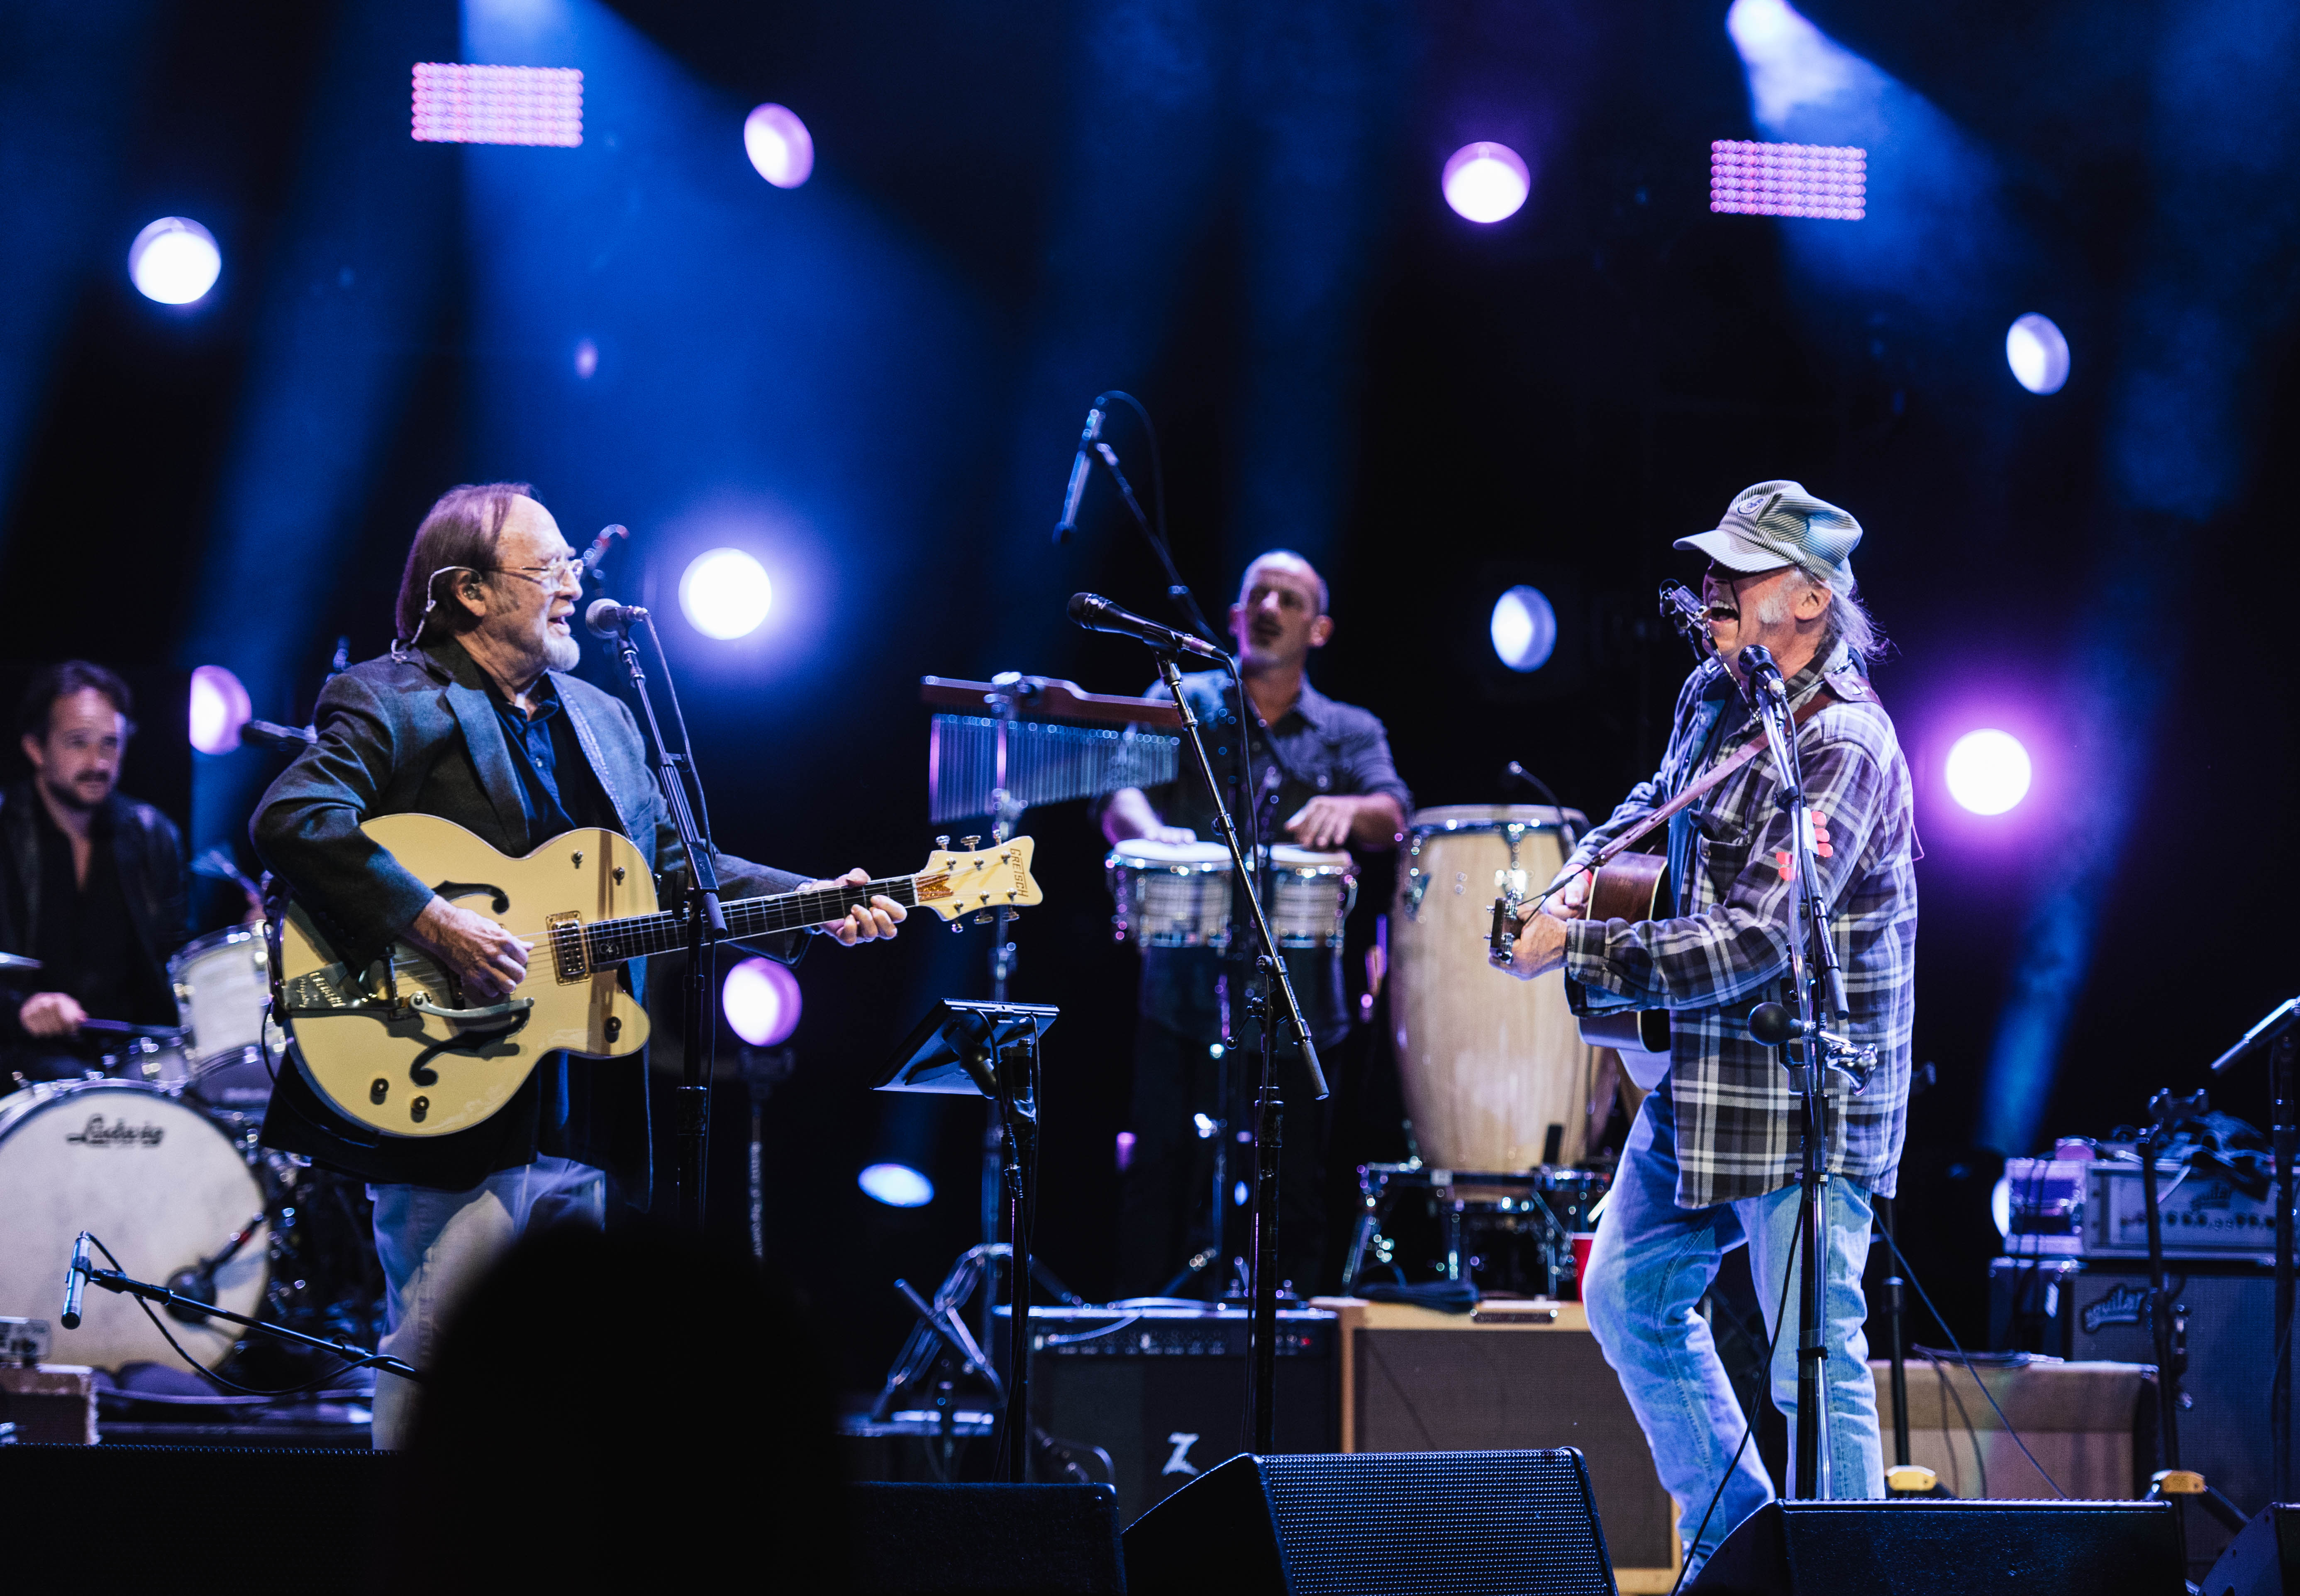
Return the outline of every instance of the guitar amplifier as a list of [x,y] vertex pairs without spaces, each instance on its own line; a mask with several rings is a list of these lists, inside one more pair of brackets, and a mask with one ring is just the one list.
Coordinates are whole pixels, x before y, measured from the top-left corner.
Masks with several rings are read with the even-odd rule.
[[1316,1299],[1312,1305],[1335,1310],[1340,1326],[1340,1445],[1346,1453],[1496,1452],[1571,1447],[1581,1451],[1621,1592],[1665,1592],[1673,1589],[1680,1560],[1674,1506],[1659,1480],[1646,1441],[1578,1301],[1489,1299],[1471,1314],[1451,1315],[1419,1308],[1346,1299]]
[[[1249,1313],[1235,1308],[1194,1305],[1031,1308],[1030,1401],[1033,1425],[1071,1449],[1096,1448],[1107,1456],[1121,1525],[1129,1523],[1168,1494],[1248,1447]],[[1331,1312],[1296,1309],[1279,1312],[1275,1400],[1275,1452],[1333,1452],[1339,1443],[1334,1412],[1336,1318]],[[1009,1338],[1002,1308],[992,1342],[1002,1370]]]
[[[2004,1178],[2007,1250],[2021,1256],[2074,1256],[2146,1259],[2147,1249],[2143,1172],[2136,1159],[2019,1158],[2007,1161]],[[2160,1161],[2157,1179],[2164,1252],[2168,1259],[2242,1258],[2273,1261],[2274,1202],[2264,1174],[2243,1166],[2252,1160],[2239,1154],[2229,1163],[2201,1159],[2187,1164]]]

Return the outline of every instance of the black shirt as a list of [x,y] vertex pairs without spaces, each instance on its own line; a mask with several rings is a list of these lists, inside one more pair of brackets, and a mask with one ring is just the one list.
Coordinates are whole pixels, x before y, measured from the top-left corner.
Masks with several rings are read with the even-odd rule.
[[[571,771],[584,768],[583,756],[561,704],[556,684],[546,673],[527,694],[535,712],[529,716],[499,695],[495,698],[495,708],[505,733],[512,763],[521,778],[520,793],[531,839],[539,844],[577,827],[562,794],[557,773],[562,762]],[[612,815],[604,820],[595,817],[583,823],[614,825]]]
[[35,826],[39,846],[41,911],[29,953],[43,964],[33,978],[38,990],[68,992],[90,1016],[143,1024],[173,1024],[178,1019],[170,990],[152,973],[132,923],[120,879],[111,810],[100,806],[91,815],[89,869],[84,884],[77,878],[71,840],[35,796]]
[[[1265,844],[1288,842],[1281,825],[1313,797],[1387,794],[1410,812],[1412,795],[1396,773],[1383,725],[1371,712],[1329,698],[1304,680],[1295,705],[1272,726],[1255,722],[1246,731],[1251,790],[1258,799],[1261,837]],[[1140,1002],[1143,1014],[1198,1041],[1240,1040],[1252,1034],[1243,1001],[1257,948],[1242,893],[1234,900],[1229,948],[1224,953],[1203,948],[1143,948]],[[1226,672],[1186,674],[1182,683],[1202,726],[1208,750],[1244,841],[1250,832],[1236,786],[1237,698]],[[1283,955],[1307,1024],[1321,1047],[1346,1036],[1350,1022],[1343,990],[1340,948],[1284,949]],[[1201,840],[1221,840],[1212,805],[1186,753],[1183,772],[1175,781],[1146,791],[1165,824],[1192,828]],[[1146,696],[1165,697],[1163,687],[1153,685]]]

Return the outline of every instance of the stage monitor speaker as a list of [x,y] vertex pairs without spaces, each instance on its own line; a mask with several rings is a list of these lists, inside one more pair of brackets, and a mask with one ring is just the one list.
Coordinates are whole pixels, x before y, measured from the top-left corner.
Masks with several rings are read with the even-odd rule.
[[2254,1517],[2230,1544],[2201,1583],[2204,1596],[2300,1596],[2300,1504],[2271,1504]]
[[1775,1501],[1739,1524],[1686,1589],[1686,1596],[2183,1596],[2188,1590],[2174,1508],[2166,1501]]
[[1244,1596],[1355,1592],[1491,1596],[1614,1596],[1612,1572],[1581,1454],[1566,1449],[1545,1451],[1329,1455],[1240,1455],[1175,1492],[1126,1530],[1124,1540],[1128,1590],[1135,1596],[1202,1596],[1212,1590]]
[[850,1530],[856,1591],[862,1596],[940,1596],[993,1592],[1021,1596],[1117,1596],[1125,1591],[1114,1498],[1110,1487],[1096,1485],[861,1483],[853,1488]]

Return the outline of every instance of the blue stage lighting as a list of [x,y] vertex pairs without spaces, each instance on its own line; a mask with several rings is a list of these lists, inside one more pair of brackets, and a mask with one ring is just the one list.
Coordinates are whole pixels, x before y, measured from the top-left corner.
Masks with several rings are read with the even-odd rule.
[[1507,590],[1496,601],[1488,629],[1495,651],[1504,664],[1513,672],[1529,673],[1538,669],[1551,658],[1559,633],[1554,606],[1538,588],[1521,584]]
[[199,752],[210,755],[226,754],[239,746],[241,731],[252,716],[250,696],[236,674],[221,665],[206,664],[196,667],[192,673],[189,692],[188,734],[191,744]]
[[1530,192],[1530,174],[1526,163],[1516,152],[1499,143],[1478,142],[1462,146],[1447,160],[1441,174],[1441,188],[1447,203],[1458,213],[1475,223],[1488,224],[1501,221],[1522,208]]
[[2016,806],[2028,793],[2032,779],[2031,761],[2023,745],[2009,732],[1987,728],[1967,733],[1952,745],[1946,765],[1946,780],[1952,796],[1964,808],[1981,815],[2001,815]]
[[2006,358],[2013,375],[2024,389],[2036,395],[2057,393],[2068,379],[2071,359],[2065,336],[2053,321],[2039,313],[2028,313],[2012,322],[2006,337]]
[[1757,121],[1773,128],[1800,106],[1822,104],[1833,99],[1861,78],[1864,63],[1826,37],[1785,0],[1733,0],[1726,17],[1727,29],[1747,70]]
[[801,990],[791,970],[785,965],[762,957],[745,958],[729,969],[722,984],[722,1009],[731,1028],[746,1043],[762,1048],[777,1046],[793,1033],[800,1019],[803,1004]]
[[600,359],[600,351],[595,339],[585,338],[579,340],[574,348],[572,357],[573,370],[579,380],[588,380],[596,373]]
[[221,252],[215,238],[203,225],[189,218],[169,216],[152,222],[139,232],[129,251],[128,266],[133,285],[146,297],[165,305],[188,305],[201,299],[213,286],[221,272]]
[[744,145],[750,163],[765,180],[779,188],[795,188],[808,181],[815,160],[812,136],[803,121],[786,106],[771,103],[758,105],[748,113],[744,125]]
[[753,556],[734,548],[716,548],[696,557],[681,578],[679,592],[680,606],[692,625],[704,635],[722,640],[738,639],[756,630],[765,620],[772,603],[772,585],[766,572]]
[[929,1178],[921,1171],[899,1163],[876,1163],[862,1169],[858,1176],[858,1185],[870,1197],[890,1207],[910,1208],[926,1206],[934,1199],[934,1187]]

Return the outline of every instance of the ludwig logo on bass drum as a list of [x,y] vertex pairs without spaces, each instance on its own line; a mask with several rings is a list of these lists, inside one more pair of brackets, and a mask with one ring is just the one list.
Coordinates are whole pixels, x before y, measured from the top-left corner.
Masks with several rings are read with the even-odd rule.
[[66,1137],[67,1143],[97,1146],[112,1145],[155,1147],[161,1144],[165,1133],[164,1127],[148,1124],[135,1126],[123,1117],[108,1124],[101,1112],[91,1116],[83,1129]]

